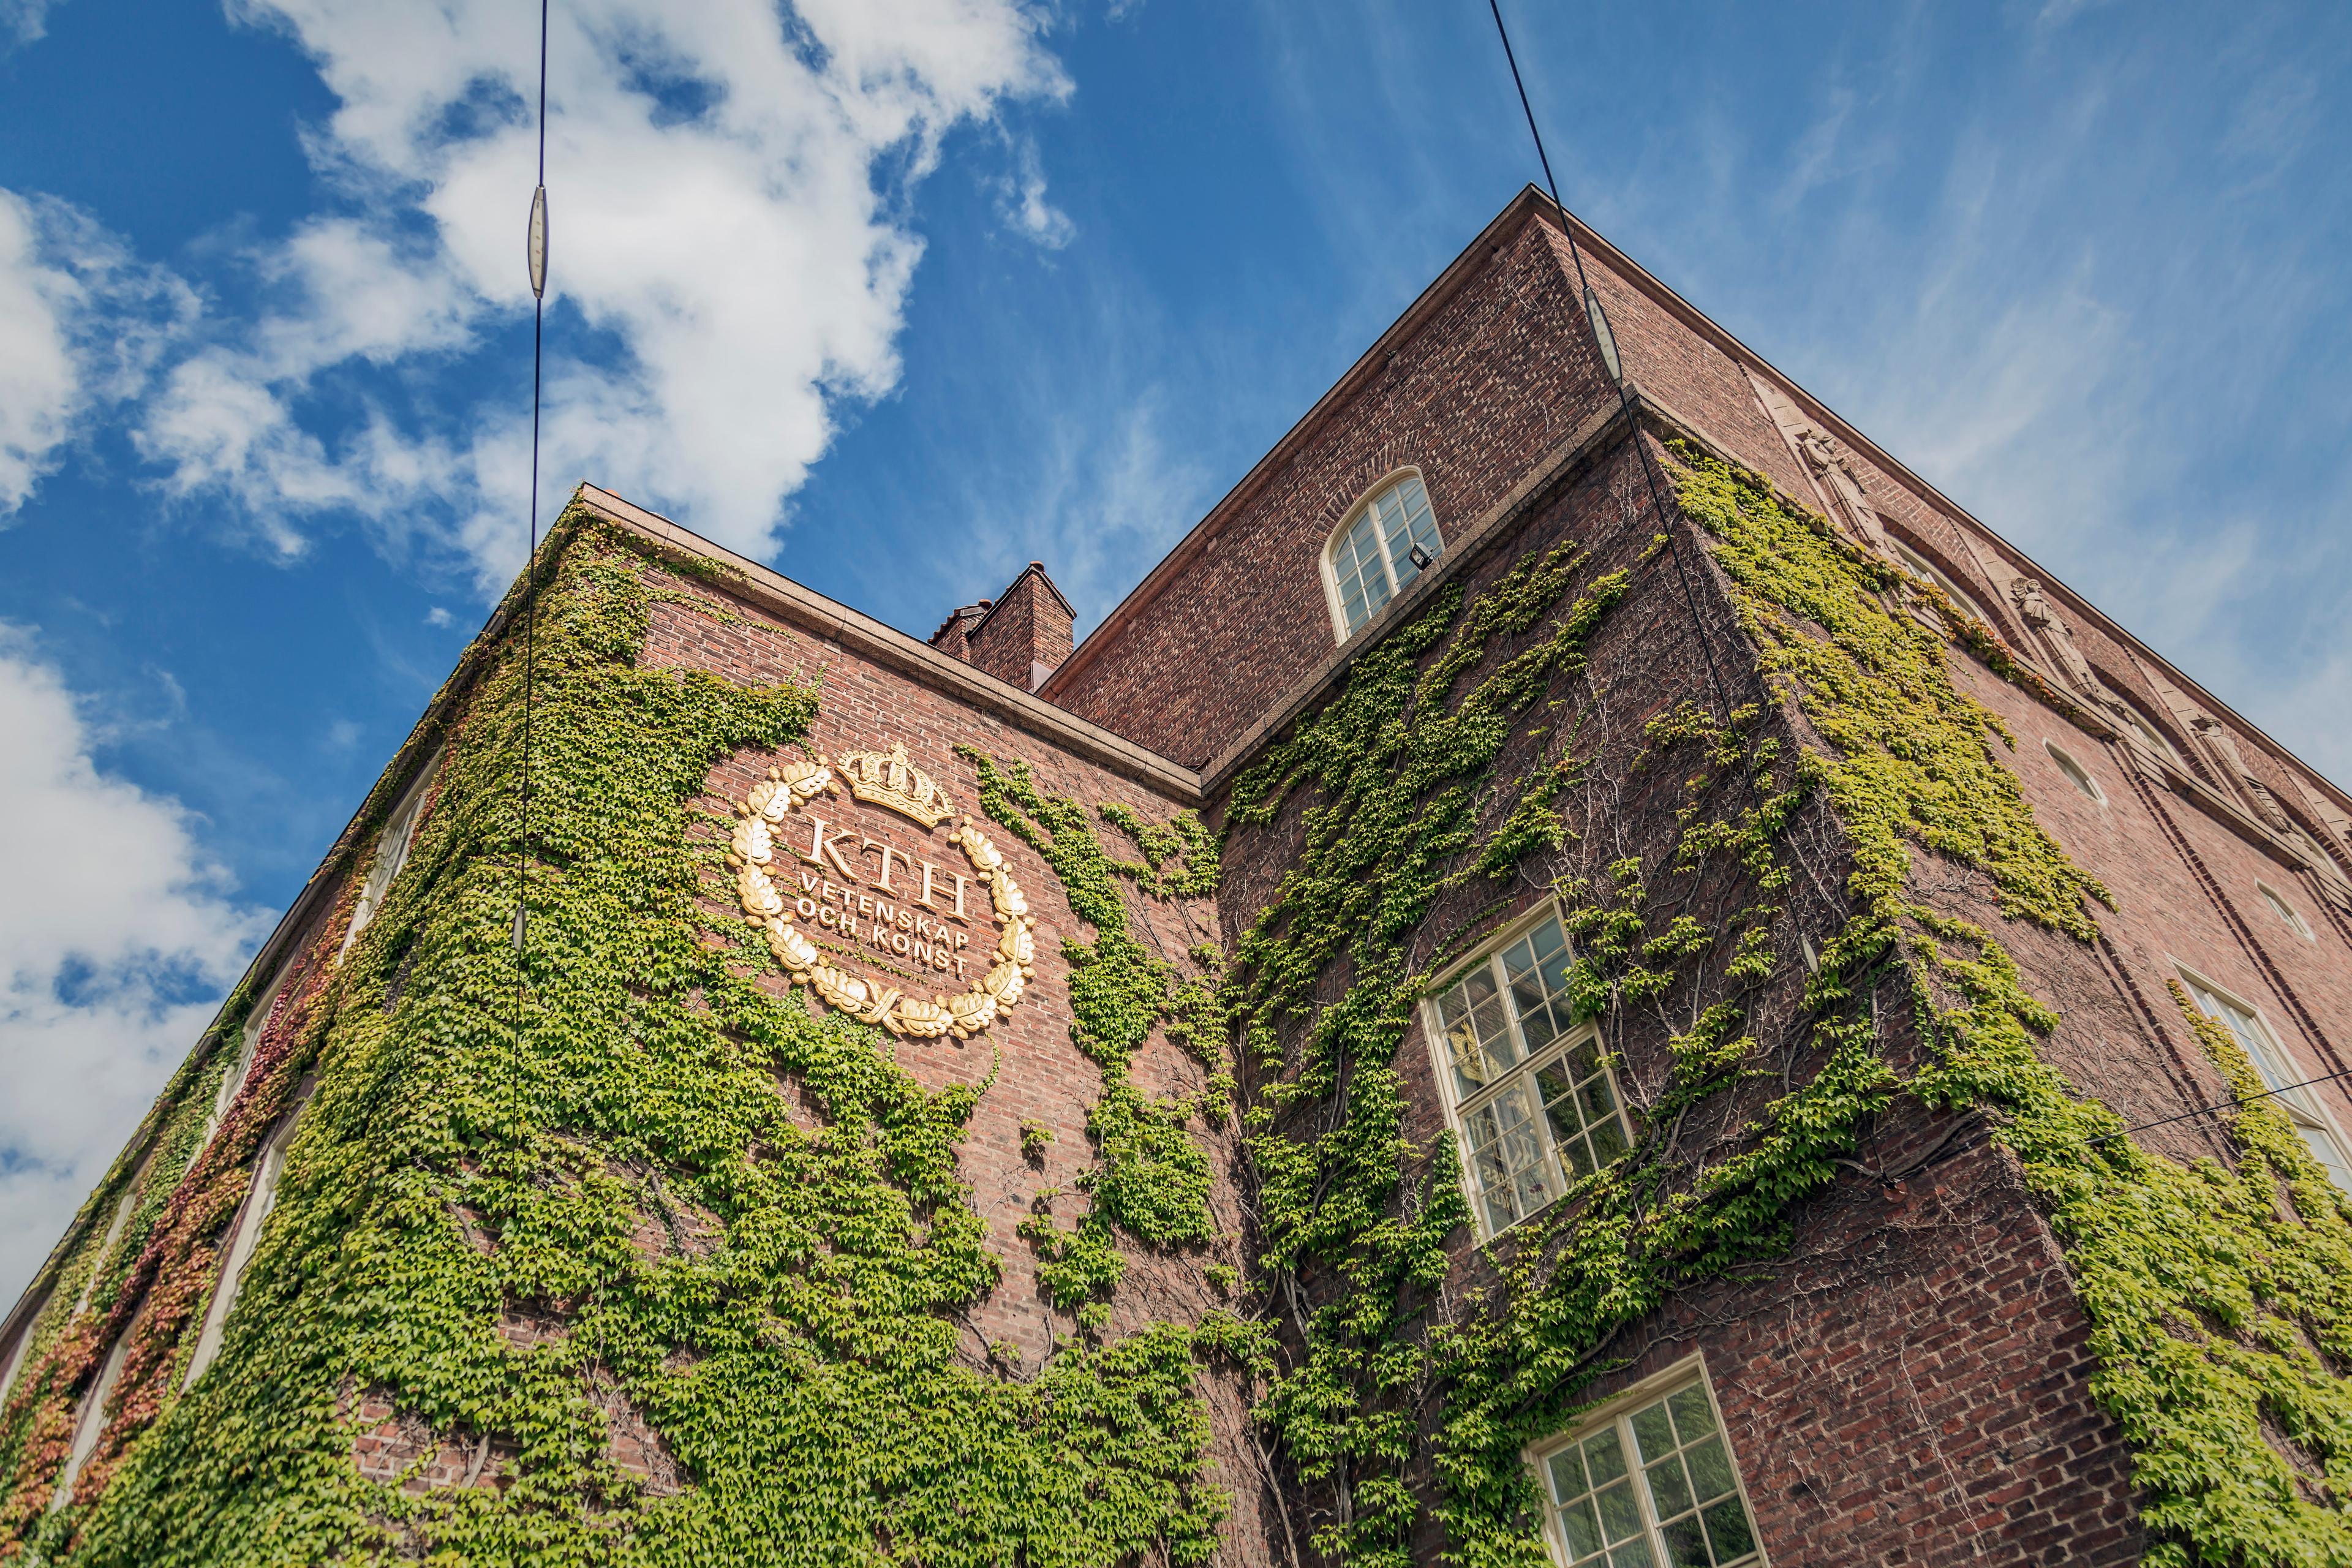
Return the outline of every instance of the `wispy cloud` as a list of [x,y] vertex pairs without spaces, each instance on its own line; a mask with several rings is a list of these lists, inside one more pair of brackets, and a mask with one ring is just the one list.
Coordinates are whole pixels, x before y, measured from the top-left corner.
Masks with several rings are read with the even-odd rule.
[[137,395],[166,346],[184,331],[197,310],[194,291],[164,270],[138,263],[123,245],[86,215],[61,201],[0,191],[0,521],[23,504],[90,410]]
[[1047,249],[1062,249],[1076,237],[1076,226],[1068,215],[1047,200],[1045,180],[1038,149],[1033,138],[1024,136],[1008,139],[1013,152],[1013,166],[994,182],[1000,220],[1009,228]]
[[108,774],[92,758],[96,737],[79,700],[23,627],[0,626],[0,863],[8,866],[8,895],[0,900],[0,1080],[10,1088],[0,1099],[0,1298],[14,1299],[201,1028],[265,925],[257,913],[235,901],[226,873],[200,850],[195,822],[176,804]]
[[[1797,82],[1785,135],[1727,121],[1699,127],[1601,194],[1601,218],[1627,244],[1895,453],[2319,767],[2352,779],[2352,735],[2315,715],[2352,710],[2352,669],[2341,655],[2342,583],[2352,578],[2352,527],[2342,454],[2282,445],[2284,391],[2343,340],[2344,273],[2325,237],[2352,228],[2316,79],[2344,61],[2344,38],[2290,37],[2287,25],[2123,31],[2095,7],[2054,5],[1970,37],[1981,54],[1965,88],[1925,73],[1903,93],[1852,93],[1840,65]],[[1677,160],[1706,174],[1704,195],[1661,177]],[[1756,222],[1747,192],[1775,193],[1776,221]],[[1900,70],[1922,40],[1879,40]],[[2063,28],[2100,29],[2097,40],[2050,36]]]

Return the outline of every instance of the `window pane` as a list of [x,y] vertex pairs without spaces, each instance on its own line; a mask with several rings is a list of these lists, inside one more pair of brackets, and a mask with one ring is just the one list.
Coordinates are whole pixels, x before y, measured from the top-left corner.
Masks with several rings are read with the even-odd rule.
[[1714,1418],[1705,1390],[1696,1384],[1669,1396],[1668,1402],[1678,1436],[1686,1444],[1714,1432]]
[[1690,1510],[1695,1502],[1680,1458],[1670,1457],[1649,1467],[1645,1472],[1655,1510],[1662,1519],[1674,1517]]
[[1612,1426],[1596,1435],[1582,1445],[1583,1457],[1593,1482],[1597,1487],[1625,1475],[1625,1464],[1618,1435]]
[[2207,1014],[2225,1026],[2255,1067],[2268,1088],[2279,1090],[2294,1080],[2284,1075],[2252,1015],[2202,987],[2194,988],[2195,997]]
[[1548,921],[1530,935],[1538,963],[1545,977],[1547,986],[1555,993],[1565,988],[1569,955],[1562,931],[1558,921]]
[[1712,1568],[1698,1519],[1691,1516],[1663,1527],[1661,1532],[1666,1550],[1666,1561],[1671,1568]]
[[2305,1124],[2298,1121],[2296,1128],[2332,1182],[2347,1193],[2352,1193],[2352,1168],[2347,1168],[2344,1154],[2326,1131],[2319,1127]]
[[1594,1157],[1599,1163],[1607,1164],[1624,1153],[1629,1145],[1619,1121],[1613,1117],[1594,1124],[1591,1130],[1591,1141]]
[[1643,1527],[1639,1509],[1630,1482],[1620,1481],[1603,1489],[1595,1496],[1601,1521],[1607,1538],[1612,1542],[1624,1541],[1638,1534]]
[[1685,1452],[1685,1458],[1688,1466],[1690,1479],[1696,1500],[1706,1503],[1737,1489],[1728,1457],[1719,1438],[1709,1436]]
[[1742,1503],[1735,1497],[1705,1510],[1703,1515],[1706,1534],[1713,1547],[1716,1562],[1727,1567],[1754,1552],[1755,1547],[1753,1531]]
[[1452,1064],[1456,1077],[1457,1091],[1466,1098],[1493,1081],[1497,1067],[1476,1040],[1475,1031],[1466,1017],[1449,1029],[1446,1036]]
[[1604,1547],[1600,1529],[1591,1500],[1580,1499],[1560,1513],[1562,1532],[1572,1563],[1580,1562],[1599,1552]]
[[1490,970],[1482,965],[1466,978],[1462,988],[1469,1005],[1470,1019],[1491,1059],[1505,1067],[1517,1060],[1517,1052],[1507,1025],[1502,998]]
[[1582,1471],[1579,1448],[1570,1447],[1553,1455],[1549,1463],[1556,1500],[1564,1502],[1581,1495],[1587,1489],[1588,1484]]
[[1560,1019],[1566,1016],[1563,1008],[1557,1016],[1552,1008],[1539,1000],[1521,1007],[1520,1014],[1522,1031],[1528,1050],[1531,1053],[1554,1040],[1560,1031]]
[[1634,1414],[1632,1422],[1637,1445],[1643,1458],[1649,1459],[1672,1452],[1675,1446],[1665,1405],[1663,1400]]
[[1401,487],[1408,517],[1412,541],[1421,543],[1433,556],[1442,552],[1442,539],[1423,483],[1417,479],[1408,478]]
[[1584,1084],[1581,1093],[1588,1122],[1596,1123],[1614,1119],[1615,1102],[1606,1076],[1596,1076]]
[[1655,1560],[1645,1538],[1638,1538],[1612,1551],[1610,1560],[1611,1568],[1655,1568]]
[[1559,1148],[1565,1173],[1570,1181],[1579,1181],[1592,1173],[1597,1165],[1584,1138],[1568,1131],[1559,1138]]
[[1595,1041],[1589,1039],[1570,1047],[1566,1059],[1571,1073],[1580,1080],[1598,1073],[1601,1069],[1599,1048]]

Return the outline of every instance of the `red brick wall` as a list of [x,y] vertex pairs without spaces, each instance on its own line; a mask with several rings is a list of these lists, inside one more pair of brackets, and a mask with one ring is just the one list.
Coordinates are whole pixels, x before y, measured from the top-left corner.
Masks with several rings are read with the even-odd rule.
[[980,668],[1025,690],[1034,689],[1039,668],[1049,670],[1066,661],[1072,649],[1073,616],[1067,604],[1047,580],[1041,563],[1033,563],[1013,580],[982,617],[967,625],[963,632],[966,647],[955,654]]
[[[1055,878],[1029,847],[980,813],[973,769],[953,748],[969,743],[1003,764],[1029,762],[1042,788],[1093,805],[1124,803],[1149,821],[1166,822],[1176,806],[1133,782],[1067,753],[1054,742],[772,619],[752,605],[730,601],[739,625],[723,625],[682,605],[657,601],[642,660],[646,666],[704,668],[737,681],[767,681],[822,671],[824,690],[809,744],[829,755],[904,742],[911,762],[942,785],[1005,856],[1035,918],[1036,974],[1014,1014],[975,1040],[900,1040],[896,1059],[932,1089],[998,1073],[973,1115],[958,1162],[1006,1268],[1002,1285],[969,1316],[980,1340],[1011,1342],[1034,1372],[1054,1343],[1054,1318],[1034,1277],[1032,1247],[1015,1234],[1039,1190],[1059,1188],[1055,1208],[1065,1229],[1086,1206],[1073,1184],[1094,1162],[1085,1119],[1101,1092],[1101,1072],[1075,1048],[1063,940],[1093,938],[1074,918]],[[1203,1265],[1243,1261],[1231,1245],[1206,1250],[1160,1256],[1130,1247],[1128,1273],[1113,1301],[1115,1331],[1130,1331],[1150,1319],[1192,1321],[1223,1300],[1203,1279]],[[1204,1376],[1216,1427],[1217,1479],[1238,1493],[1233,1533],[1243,1562],[1264,1562],[1244,1402],[1230,1383]],[[1213,906],[1165,906],[1130,898],[1130,927],[1148,946],[1172,958],[1215,934]],[[1202,1088],[1202,1068],[1181,1050],[1156,1037],[1134,1059],[1131,1078],[1149,1094],[1183,1093]],[[877,808],[824,797],[806,810],[914,849],[926,838],[919,826]],[[730,811],[772,762],[768,752],[744,752],[713,773],[707,805]],[[1220,1178],[1212,1204],[1221,1231],[1238,1233],[1242,1217],[1230,1178],[1233,1131],[1201,1131]],[[1055,1136],[1040,1163],[1024,1158],[1019,1131],[1025,1121],[1043,1122]],[[984,895],[972,900],[974,948],[994,942]],[[942,831],[928,839],[935,864],[962,868]],[[648,579],[682,593],[710,594],[707,586],[648,571]],[[713,885],[713,918],[738,919],[729,889]],[[779,995],[788,989],[779,970],[763,982]],[[962,988],[943,976],[933,990]]]
[[1408,465],[1422,471],[1440,528],[1450,539],[1497,503],[1543,454],[1561,442],[1610,395],[1578,301],[1541,230],[1525,226],[1503,237],[1483,267],[1281,463],[1214,519],[1206,548],[1152,599],[1122,606],[1044,693],[1070,710],[1189,766],[1198,766],[1222,752],[1283,692],[1332,651],[1335,637],[1318,562],[1330,533],[1354,502],[1384,476]]

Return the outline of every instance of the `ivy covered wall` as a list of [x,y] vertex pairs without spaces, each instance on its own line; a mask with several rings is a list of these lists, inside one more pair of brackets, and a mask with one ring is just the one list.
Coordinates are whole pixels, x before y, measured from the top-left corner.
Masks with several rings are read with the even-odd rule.
[[[638,655],[657,601],[724,621],[722,595],[657,585],[643,557],[575,511],[551,550],[537,615],[527,940],[518,973],[511,920],[518,884],[520,642],[509,634],[452,715],[438,793],[392,895],[340,964],[322,964],[234,1115],[138,1254],[145,1285],[113,1320],[45,1344],[0,1417],[0,1472],[11,1477],[6,1552],[71,1563],[555,1563],[1205,1561],[1228,1500],[1209,1466],[1202,1362],[1252,1353],[1239,1321],[1154,1320],[1119,1331],[1082,1317],[1044,1358],[1004,1356],[969,1331],[966,1311],[1037,1265],[993,1247],[957,1155],[989,1077],[926,1089],[877,1030],[813,1012],[783,985],[762,942],[723,906],[725,826],[700,798],[714,767],[738,752],[794,746],[824,700],[816,683],[746,686],[703,671],[644,668]],[[1126,1237],[1172,1247],[1198,1231],[1197,1206],[1160,1189],[1198,1177],[1182,1124],[1207,1108],[1160,1105],[1107,1070],[1094,1205]],[[303,1085],[314,1085],[219,1360],[183,1393],[182,1374],[254,1152]],[[131,1360],[109,1403],[106,1437],[64,1507],[49,1509],[74,1405],[107,1338],[133,1309]],[[1136,820],[1130,832],[1179,892],[1214,883],[1214,850],[1199,832]],[[153,1170],[183,1166],[226,1052],[175,1082]]]
[[[1024,1119],[1018,1149],[1041,1173],[1008,1247],[967,1156],[1000,1051],[959,1076],[910,1071],[889,1037],[804,1004],[725,899],[726,821],[704,795],[716,770],[803,743],[830,697],[814,670],[768,685],[643,658],[656,616],[732,631],[744,614],[723,574],[681,578],[575,510],[550,550],[535,609],[534,805],[526,846],[516,805],[521,675],[512,632],[488,646],[445,721],[446,758],[406,871],[340,960],[354,856],[217,1131],[206,1129],[232,1051],[201,1052],[168,1089],[144,1149],[92,1197],[0,1418],[0,1552],[51,1563],[1259,1563],[1534,1568],[1545,1559],[1527,1449],[1629,1379],[1704,1349],[1768,1544],[1868,1556],[1887,1496],[1913,1508],[1913,1558],[2350,1564],[2352,1226],[2281,1116],[2257,1105],[2223,1120],[2210,1159],[2167,1158],[2050,1063],[2066,1023],[2038,987],[2051,952],[2095,952],[2109,897],[2035,818],[2007,761],[2015,737],[1953,677],[1959,658],[2032,688],[1985,626],[1699,446],[1661,449],[1678,512],[1656,517],[1622,443],[1547,489],[1266,745],[1200,821],[1088,797],[993,742],[963,745],[975,810],[1041,868],[1086,1104],[1068,1144]],[[1477,1241],[1419,1021],[1421,1002],[1486,934],[1550,900],[1577,944],[1572,986],[1634,1113],[1633,1151],[1503,1237]],[[286,1177],[217,1363],[182,1386],[256,1152],[300,1103]],[[123,1344],[98,1448],[54,1509],[78,1402]],[[1035,1352],[978,1331],[989,1306],[1027,1291],[1052,1322]],[[2166,997],[2208,1071],[2243,1092],[2256,1082],[2230,1039]],[[1138,1070],[1170,1051],[1188,1064],[1181,1091]],[[2014,1497],[1973,1485],[1989,1472],[2037,1479]],[[519,967],[510,922],[519,885],[530,911]],[[1786,1371],[1825,1349],[1853,1371]]]
[[[1268,896],[1232,901],[1232,984],[1276,1369],[1263,1415],[1297,1476],[1289,1504],[1313,1554],[1354,1563],[1539,1563],[1538,1499],[1525,1452],[1612,1388],[1689,1350],[1704,1348],[1750,1464],[1750,1501],[1780,1552],[1885,1554],[1895,1499],[1916,1560],[2343,1563],[2342,1207],[2268,1109],[2224,1119],[2227,1158],[2178,1163],[2136,1146],[2118,1118],[2047,1065],[2044,1045],[2062,1025],[2004,943],[2010,929],[2089,948],[2108,895],[2036,821],[2004,759],[2015,738],[1952,679],[1957,643],[2029,687],[2039,683],[1937,592],[1844,542],[1756,476],[1688,445],[1659,455],[1675,479],[1679,542],[1645,531],[1630,457],[1581,484],[1492,565],[1436,598],[1351,668],[1325,704],[1278,738],[1233,787],[1227,877]],[[1475,1249],[1414,1007],[1477,932],[1550,897],[1579,944],[1573,984],[1636,1110],[1636,1148],[1535,1218]],[[1876,1296],[1885,1323],[1769,1409],[1748,1402],[1782,1362]],[[2248,1068],[2213,1028],[2195,1029],[2213,1068],[2242,1088]],[[1968,1202],[1916,1205],[1906,1192],[1952,1178]]]

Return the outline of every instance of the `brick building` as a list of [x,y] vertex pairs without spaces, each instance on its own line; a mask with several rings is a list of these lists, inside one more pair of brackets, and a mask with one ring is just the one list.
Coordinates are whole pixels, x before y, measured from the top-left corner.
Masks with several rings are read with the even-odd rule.
[[[592,486],[488,626],[0,1332],[0,1539],[45,1561],[801,1560],[813,1551],[938,1559],[1783,1563],[2347,1561],[2352,1238],[2326,1183],[2352,1190],[2352,801],[1639,268],[1525,191],[1084,641],[1042,563],[917,641]],[[517,629],[533,613],[546,639],[535,819],[518,815]],[[1612,380],[1576,279],[1571,231],[1622,360]]]

